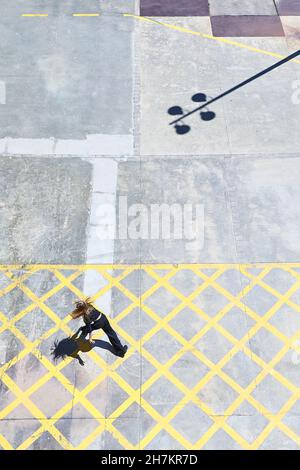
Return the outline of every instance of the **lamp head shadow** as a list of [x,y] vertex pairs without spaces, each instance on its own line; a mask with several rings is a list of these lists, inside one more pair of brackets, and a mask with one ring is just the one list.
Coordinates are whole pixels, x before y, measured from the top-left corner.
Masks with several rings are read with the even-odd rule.
[[200,111],[199,115],[201,120],[206,122],[211,121],[216,118],[216,113],[215,113],[207,108],[207,102],[208,98],[206,94],[200,92],[195,94],[191,97],[191,101],[198,103],[202,103],[199,107],[192,111],[184,111],[183,108],[177,105],[170,107],[167,111],[169,115],[173,116],[177,116],[177,119],[170,123],[171,126],[172,124],[177,135],[185,135],[191,131],[191,127],[184,123],[184,119],[188,117],[195,112]]

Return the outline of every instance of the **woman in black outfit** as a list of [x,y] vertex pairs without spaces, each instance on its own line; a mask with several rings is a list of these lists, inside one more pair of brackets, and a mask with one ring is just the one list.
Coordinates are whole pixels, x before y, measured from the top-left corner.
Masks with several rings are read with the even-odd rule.
[[71,314],[72,318],[75,319],[82,317],[85,324],[85,326],[81,328],[81,336],[85,337],[88,333],[90,343],[95,343],[92,339],[92,331],[99,329],[103,329],[108,337],[110,342],[116,351],[116,354],[123,358],[128,348],[127,344],[123,346],[122,345],[116,333],[111,326],[106,316],[101,312],[94,308],[88,299],[84,300],[80,300],[75,302],[75,310]]

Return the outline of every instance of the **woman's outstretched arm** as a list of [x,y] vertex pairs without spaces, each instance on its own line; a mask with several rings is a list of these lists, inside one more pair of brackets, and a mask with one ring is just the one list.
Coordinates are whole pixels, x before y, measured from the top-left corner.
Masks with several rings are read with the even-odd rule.
[[70,356],[74,357],[73,358],[78,360],[80,365],[84,366],[84,362],[81,358],[78,353],[75,354]]

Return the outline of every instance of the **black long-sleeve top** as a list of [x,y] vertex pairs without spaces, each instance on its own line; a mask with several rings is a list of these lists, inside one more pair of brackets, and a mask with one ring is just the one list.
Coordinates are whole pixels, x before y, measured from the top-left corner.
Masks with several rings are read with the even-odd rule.
[[97,310],[94,307],[89,313],[84,315],[83,318],[84,322],[88,328],[88,332],[91,333],[92,331],[92,325],[100,316],[101,318],[102,313]]

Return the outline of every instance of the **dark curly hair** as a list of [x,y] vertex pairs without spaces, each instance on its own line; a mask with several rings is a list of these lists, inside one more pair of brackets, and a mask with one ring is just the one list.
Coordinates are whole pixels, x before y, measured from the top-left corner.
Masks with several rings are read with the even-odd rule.
[[70,356],[75,353],[77,349],[77,344],[76,342],[73,338],[69,337],[61,340],[55,340],[54,344],[51,350],[51,355],[52,355],[55,362],[56,362],[60,359],[64,359],[68,356]]

